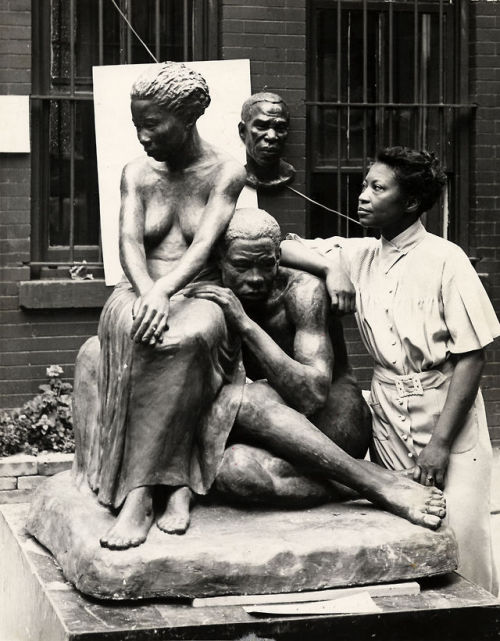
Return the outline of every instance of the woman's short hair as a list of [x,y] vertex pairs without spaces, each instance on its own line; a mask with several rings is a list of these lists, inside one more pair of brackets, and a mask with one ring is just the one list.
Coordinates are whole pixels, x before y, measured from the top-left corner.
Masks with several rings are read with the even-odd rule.
[[182,117],[187,122],[195,122],[204,112],[210,103],[210,98],[208,86],[204,78],[197,72],[182,63],[174,62],[166,62],[159,65],[153,65],[144,71],[134,82],[131,89],[131,99],[149,99]]
[[400,146],[384,148],[377,154],[377,161],[389,166],[394,172],[396,180],[406,197],[415,199],[419,203],[418,214],[428,211],[438,200],[447,181],[446,175],[439,160],[435,154],[424,150],[420,151]]

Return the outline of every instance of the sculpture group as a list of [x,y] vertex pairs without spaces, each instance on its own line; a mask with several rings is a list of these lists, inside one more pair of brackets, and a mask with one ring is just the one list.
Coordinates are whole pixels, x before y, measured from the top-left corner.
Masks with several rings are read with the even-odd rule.
[[143,544],[153,523],[166,533],[184,533],[189,526],[190,509],[195,497],[215,490],[229,500],[257,504],[299,506],[341,497],[360,496],[415,523],[437,529],[445,512],[443,495],[437,488],[426,488],[363,459],[371,436],[368,408],[349,369],[340,321],[330,315],[325,285],[312,275],[280,267],[280,229],[273,217],[260,210],[233,210],[245,179],[254,185],[287,183],[291,174],[281,157],[289,123],[288,108],[276,94],[257,93],[244,103],[239,133],[247,148],[247,174],[235,161],[200,138],[195,122],[210,102],[208,89],[201,75],[176,62],[147,70],[133,85],[131,93],[132,118],[146,155],[130,162],[123,170],[120,224],[120,253],[124,274],[102,311],[98,338],[83,347],[77,366],[75,396],[88,394],[88,383],[77,371],[88,356],[98,360],[97,407],[76,405],[77,479],[90,484],[100,502],[118,514],[110,531],[100,534],[101,546],[119,550]]
[[443,492],[364,460],[371,437],[371,416],[348,363],[341,322],[332,315],[324,283],[313,275],[280,265],[280,226],[270,214],[258,209],[233,210],[245,182],[259,189],[278,189],[292,180],[294,169],[281,158],[289,124],[288,108],[278,95],[258,93],[244,102],[239,132],[248,152],[246,170],[224,152],[202,140],[195,123],[211,101],[204,78],[180,63],[164,63],[147,71],[136,80],[131,91],[131,116],[145,154],[124,166],[121,185],[120,254],[124,275],[102,310],[98,333],[82,347],[76,363],[74,412],[76,451],[73,478],[79,487],[90,486],[98,502],[108,508],[115,517],[109,530],[95,533],[102,548],[119,551],[143,545],[152,526],[166,533],[182,535],[189,527],[192,507],[200,495],[239,505],[297,508],[344,499],[366,498],[380,508],[426,528],[438,529],[446,513]]

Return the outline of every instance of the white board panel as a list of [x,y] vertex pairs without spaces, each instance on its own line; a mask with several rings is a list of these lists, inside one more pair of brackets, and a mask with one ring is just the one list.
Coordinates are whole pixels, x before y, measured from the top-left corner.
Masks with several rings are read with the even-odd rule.
[[2,95],[0,98],[0,153],[30,153],[30,132],[29,109],[29,96]]
[[[103,66],[93,67],[95,119],[103,258],[107,285],[114,285],[120,279],[122,272],[119,259],[118,234],[120,199],[120,178],[123,167],[130,160],[145,153],[137,138],[130,111],[130,89],[135,80],[149,64],[135,65]],[[210,89],[211,103],[204,115],[198,121],[199,132],[203,138],[233,155],[236,159],[245,165],[245,148],[239,137],[237,127],[243,102],[251,93],[249,60],[189,62],[185,64],[199,72],[205,79]],[[238,202],[239,207],[257,206],[256,191],[245,188]]]

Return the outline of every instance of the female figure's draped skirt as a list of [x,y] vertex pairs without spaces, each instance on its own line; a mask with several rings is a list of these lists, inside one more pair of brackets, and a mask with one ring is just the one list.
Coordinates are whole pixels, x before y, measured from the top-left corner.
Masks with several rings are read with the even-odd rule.
[[[100,356],[98,381],[99,399],[99,414],[91,448],[88,472],[89,482],[102,504],[118,508],[132,489],[143,486],[188,486],[197,494],[206,494],[214,480],[221,462],[227,438],[239,410],[245,377],[241,361],[239,340],[232,338],[226,326],[222,310],[212,302],[176,295],[171,301],[167,331],[164,335],[164,343],[150,347],[131,341],[132,309],[136,296],[128,283],[120,283],[109,298],[102,312],[99,326]],[[178,342],[178,347],[170,348],[169,344]]]

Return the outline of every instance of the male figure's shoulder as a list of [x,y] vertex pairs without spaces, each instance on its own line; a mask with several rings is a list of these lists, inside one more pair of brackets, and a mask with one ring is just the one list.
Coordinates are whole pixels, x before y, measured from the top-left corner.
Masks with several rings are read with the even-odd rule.
[[327,292],[323,281],[312,274],[296,269],[280,267],[280,271],[286,280],[286,286],[284,290],[284,302],[287,309],[293,320],[298,324],[303,326],[310,322],[316,322],[319,318],[322,319],[326,318],[329,309]]

